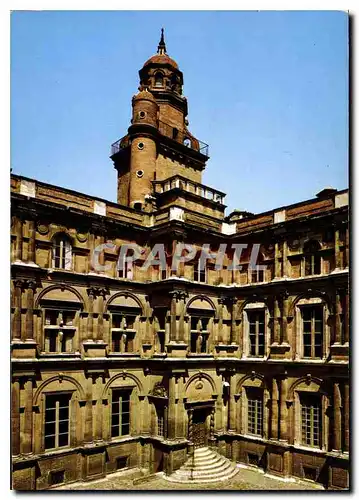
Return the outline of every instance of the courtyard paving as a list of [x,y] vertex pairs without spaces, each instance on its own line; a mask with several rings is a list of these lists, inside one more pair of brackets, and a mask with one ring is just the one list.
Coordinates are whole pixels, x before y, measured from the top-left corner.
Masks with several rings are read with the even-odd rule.
[[57,488],[63,490],[129,490],[136,491],[140,490],[144,491],[181,490],[220,490],[224,491],[233,490],[315,490],[323,489],[318,485],[303,481],[293,482],[287,482],[265,475],[259,471],[243,468],[239,468],[237,475],[228,481],[224,481],[213,483],[190,484],[172,483],[163,478],[162,473],[158,474],[146,481],[135,484],[133,482],[133,474],[124,473],[126,472],[112,474],[103,479],[95,481],[83,483],[75,483]]

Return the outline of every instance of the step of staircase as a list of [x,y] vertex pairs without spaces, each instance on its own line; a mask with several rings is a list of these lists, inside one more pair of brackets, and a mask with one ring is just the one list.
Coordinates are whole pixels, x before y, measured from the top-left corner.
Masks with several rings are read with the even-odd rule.
[[184,483],[202,483],[222,481],[228,480],[236,475],[239,469],[228,459],[207,447],[202,447],[194,449],[194,456],[189,458],[179,469],[169,476],[165,476],[165,479],[171,482]]

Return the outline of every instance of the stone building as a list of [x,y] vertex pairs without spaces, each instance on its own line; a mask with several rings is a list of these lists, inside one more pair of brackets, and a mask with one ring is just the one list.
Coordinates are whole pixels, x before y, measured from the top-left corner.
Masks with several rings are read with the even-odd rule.
[[[188,127],[186,98],[182,95],[183,75],[176,62],[167,55],[163,34],[157,52],[141,68],[139,92],[132,98],[132,119],[127,134],[111,146],[111,158],[118,173],[117,204],[18,175],[11,175],[12,409],[12,473],[14,489],[46,489],[59,484],[99,478],[123,468],[138,468],[149,475],[162,470],[169,476],[182,466],[197,447],[207,446],[228,459],[286,478],[302,478],[321,483],[328,489],[348,488],[349,440],[348,192],[326,188],[312,199],[258,214],[236,211],[225,217],[224,193],[202,184],[202,174],[209,156],[208,146],[192,135]],[[110,240],[118,248],[129,242],[138,244],[146,251],[131,264],[118,269],[118,251],[106,247],[98,256],[100,267],[94,264],[94,250]],[[250,268],[250,250],[242,252],[240,271],[231,269],[232,244],[260,245],[259,259],[263,269]],[[141,269],[147,249],[164,243],[169,266]],[[194,244],[199,252],[173,272],[170,263],[176,243]],[[202,270],[198,256],[203,244],[210,244],[212,255]],[[228,249],[221,269],[216,269],[214,256],[224,242]]]

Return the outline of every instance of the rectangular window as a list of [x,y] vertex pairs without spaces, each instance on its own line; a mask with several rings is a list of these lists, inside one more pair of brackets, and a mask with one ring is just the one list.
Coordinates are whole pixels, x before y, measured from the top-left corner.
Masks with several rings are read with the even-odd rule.
[[71,394],[55,394],[53,395],[47,395],[45,399],[45,428],[44,432],[45,440],[45,449],[49,449],[63,447],[69,445],[69,405],[71,397]]
[[205,267],[205,263],[202,264],[200,258],[194,265],[194,270],[193,279],[195,282],[202,283],[206,283],[207,281],[207,268]]
[[195,316],[191,316],[191,341],[190,352],[195,353],[207,353],[208,346],[208,342],[209,330],[208,332],[210,318],[201,316],[193,315]]
[[133,280],[134,278],[134,263],[132,259],[130,259],[131,255],[126,255],[128,256],[124,256],[122,260],[121,265],[118,266],[118,277]]
[[315,358],[319,359],[322,358],[323,352],[323,307],[321,306],[302,307],[302,320],[303,342],[303,357],[308,358]]
[[255,357],[264,357],[265,339],[265,313],[264,309],[259,311],[249,311],[247,312],[249,327],[249,355]]
[[70,310],[64,310],[46,309],[45,312],[44,330],[45,338],[45,352],[55,353],[74,352],[74,338],[76,331],[75,321],[76,311]]
[[157,435],[160,436],[164,436],[164,410],[160,408],[158,408],[157,411]]
[[320,439],[321,417],[321,407],[319,397],[315,396],[301,396],[301,418],[302,444],[307,446],[320,448]]
[[112,352],[133,352],[134,350],[135,328],[136,314],[120,313],[112,313],[112,328],[111,332],[112,342],[111,344],[112,348]]
[[262,391],[255,391],[249,390],[247,393],[247,433],[253,435],[262,436],[263,430],[263,395]]
[[65,237],[58,236],[60,237],[55,238],[53,242],[53,267],[59,269],[71,270],[72,264],[72,251],[71,242]]
[[131,391],[119,389],[121,390],[114,389],[112,392],[111,421],[111,436],[114,437],[125,436],[130,434],[130,399]]
[[256,269],[252,270],[251,271],[251,282],[254,283],[259,283],[264,282],[264,270]]

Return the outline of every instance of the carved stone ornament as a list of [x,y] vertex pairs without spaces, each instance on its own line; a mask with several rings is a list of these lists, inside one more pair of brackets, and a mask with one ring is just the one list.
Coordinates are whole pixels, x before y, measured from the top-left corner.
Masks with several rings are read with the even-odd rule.
[[161,382],[156,382],[152,390],[150,391],[150,395],[160,397],[168,397],[166,389]]
[[195,384],[195,389],[199,390],[203,389],[203,385],[204,386],[202,382],[201,383],[200,381]]
[[86,242],[88,238],[88,234],[84,233],[79,233],[79,231],[76,235],[78,241],[82,243]]
[[288,241],[288,245],[291,250],[297,250],[300,246],[300,240],[298,239],[295,239]]
[[38,223],[37,228],[37,230],[40,234],[45,235],[49,232],[49,227],[46,225],[42,223]]

